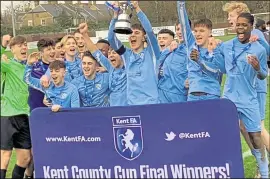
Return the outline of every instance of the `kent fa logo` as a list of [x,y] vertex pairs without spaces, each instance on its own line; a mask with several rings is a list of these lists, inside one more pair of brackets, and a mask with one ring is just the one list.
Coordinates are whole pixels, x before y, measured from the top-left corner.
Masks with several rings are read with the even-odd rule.
[[143,140],[141,122],[140,116],[122,116],[120,117],[113,117],[112,120],[113,124],[114,142],[115,148],[119,155],[126,159],[131,161],[137,158],[142,153],[143,147]]

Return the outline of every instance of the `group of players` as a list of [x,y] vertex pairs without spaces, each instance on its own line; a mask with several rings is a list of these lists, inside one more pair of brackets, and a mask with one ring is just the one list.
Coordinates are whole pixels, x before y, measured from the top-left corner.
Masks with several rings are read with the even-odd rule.
[[[179,19],[175,26],[176,34],[168,29],[161,30],[156,38],[153,32],[151,24],[139,6],[137,0],[131,3],[141,24],[132,24],[132,33],[129,37],[129,49],[117,39],[114,28],[120,11],[115,11],[109,27],[108,41],[101,40],[94,44],[88,34],[88,27],[86,23],[80,24],[74,35],[67,35],[55,41],[50,39],[42,39],[37,42],[38,51],[27,56],[27,45],[25,37],[17,36],[12,38],[8,35],[3,36],[1,54],[9,44],[14,57],[10,59],[1,59],[1,178],[5,178],[7,169],[13,148],[15,148],[17,161],[12,173],[12,178],[33,178],[33,171],[31,151],[31,143],[28,118],[31,111],[38,107],[50,106],[52,111],[56,112],[64,108],[121,106],[140,105],[217,99],[221,97],[231,100],[236,105],[240,122],[240,129],[257,161],[259,177],[268,178],[268,159],[265,154],[265,146],[269,153],[269,135],[264,126],[267,85],[267,59],[269,55],[269,44],[261,31],[257,29],[253,29],[254,19],[245,3],[234,2],[228,3],[223,8],[228,14],[228,20],[238,35],[228,42],[222,42],[212,37],[212,22],[208,19],[199,19],[193,25],[193,31],[185,7],[185,2],[177,1],[177,7]],[[223,95],[221,95],[221,82],[224,73],[226,77]],[[118,3],[114,2],[111,6],[118,7]]]

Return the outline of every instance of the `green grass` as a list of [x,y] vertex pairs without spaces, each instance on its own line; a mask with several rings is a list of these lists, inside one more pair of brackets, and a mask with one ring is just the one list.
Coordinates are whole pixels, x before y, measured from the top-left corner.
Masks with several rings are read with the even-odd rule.
[[[256,164],[255,158],[253,156],[249,156],[244,159],[245,178],[253,178],[255,174]],[[269,123],[269,105],[270,101],[269,100],[270,96],[268,92],[267,97],[266,115],[265,122],[265,126],[267,131],[269,131],[270,130]],[[11,178],[11,175],[12,169],[14,166],[16,162],[16,157],[15,153],[13,153],[11,158],[9,167],[7,173],[7,178]],[[241,138],[242,149],[243,153],[249,150],[249,149],[246,143],[242,137]],[[234,35],[230,35],[226,36],[220,37],[215,37],[223,41],[226,41],[231,39],[236,36]],[[11,52],[5,52],[5,53],[8,57],[12,57],[12,56]],[[225,80],[225,75],[222,81],[222,88],[223,88]],[[31,49],[33,50],[29,50],[29,54],[34,51],[38,51],[35,49]],[[123,43],[128,46],[130,45],[127,43]],[[270,78],[268,76],[268,82]],[[269,86],[268,85],[268,88],[269,90]],[[269,84],[269,82],[267,83]]]

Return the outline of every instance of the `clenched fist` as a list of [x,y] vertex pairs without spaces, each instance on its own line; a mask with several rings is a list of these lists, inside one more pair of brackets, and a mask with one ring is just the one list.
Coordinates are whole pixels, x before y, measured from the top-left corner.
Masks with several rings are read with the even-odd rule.
[[38,62],[38,61],[40,58],[40,52],[35,52],[31,53],[28,57],[27,62],[28,65],[32,65],[37,62]]
[[190,59],[194,61],[198,61],[199,57],[199,53],[198,50],[194,49],[191,51],[190,58]]
[[6,36],[5,34],[2,38],[2,45],[5,49],[7,47],[10,42],[10,41],[12,37],[8,34]]

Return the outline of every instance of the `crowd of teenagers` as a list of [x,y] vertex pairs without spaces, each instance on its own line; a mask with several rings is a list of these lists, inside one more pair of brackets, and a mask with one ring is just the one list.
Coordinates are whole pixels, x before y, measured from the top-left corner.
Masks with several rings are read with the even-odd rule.
[[[28,55],[26,37],[5,35],[2,37],[1,58],[1,178],[5,178],[12,152],[16,152],[16,163],[12,173],[12,178],[33,178],[34,169],[29,124],[29,116],[34,109],[40,107],[50,107],[52,111],[57,112],[63,108],[96,107],[142,105],[165,103],[173,103],[224,98],[231,100],[237,107],[240,130],[257,162],[257,172],[256,177],[268,178],[269,135],[264,126],[267,86],[267,60],[269,56],[269,32],[267,32],[265,24],[260,21],[255,22],[246,4],[238,2],[230,2],[224,5],[223,10],[228,13],[228,20],[237,35],[226,43],[212,37],[212,23],[210,19],[199,19],[190,23],[184,1],[177,1],[177,12],[179,18],[175,25],[175,33],[167,29],[160,30],[156,37],[148,18],[140,8],[137,1],[132,1],[131,4],[135,10],[140,23],[132,24],[132,32],[129,36],[129,48],[120,42],[113,30],[120,11],[115,11],[109,26],[108,41],[103,39],[94,44],[88,34],[88,27],[86,23],[80,24],[76,32],[72,35],[67,35],[60,39],[40,39],[37,44],[38,51]],[[8,45],[14,57],[9,59],[3,54]],[[222,79],[225,79],[223,94],[221,87]],[[113,7],[119,7],[119,3],[113,2]],[[226,75],[226,79],[222,77]]]

